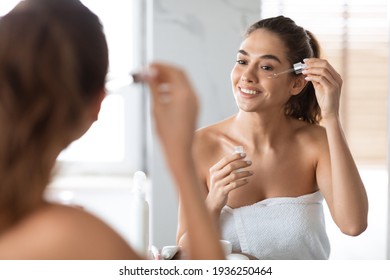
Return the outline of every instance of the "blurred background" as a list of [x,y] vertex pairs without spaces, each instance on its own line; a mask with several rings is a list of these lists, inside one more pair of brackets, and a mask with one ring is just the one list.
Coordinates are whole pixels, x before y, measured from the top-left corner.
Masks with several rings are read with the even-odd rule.
[[[127,239],[131,230],[130,222],[132,178],[135,171],[142,170],[148,175],[148,182],[145,189],[150,207],[150,243],[158,247],[175,244],[177,217],[177,198],[173,184],[164,162],[158,141],[153,137],[154,133],[148,114],[149,101],[146,87],[129,85],[127,78],[129,73],[144,66],[147,62],[155,59],[176,63],[187,70],[201,98],[201,109],[198,126],[202,127],[223,119],[237,112],[231,89],[230,73],[235,61],[236,52],[246,27],[262,18],[280,15],[288,16],[316,35],[322,47],[323,57],[327,58],[342,76],[344,81],[341,106],[342,121],[349,144],[360,171],[368,193],[370,206],[368,230],[358,237],[347,237],[339,232],[326,211],[328,232],[332,246],[331,259],[390,259],[388,163],[389,140],[388,136],[389,26],[389,6],[386,0],[334,0],[320,1],[298,0],[186,0],[109,0],[103,1],[81,0],[101,18],[108,40],[110,55],[110,68],[107,80],[107,95],[98,121],[86,135],[68,148],[59,158],[57,174],[47,193],[48,199],[81,205],[99,216],[114,227]],[[20,0],[2,0],[0,4],[0,16],[9,11]]]

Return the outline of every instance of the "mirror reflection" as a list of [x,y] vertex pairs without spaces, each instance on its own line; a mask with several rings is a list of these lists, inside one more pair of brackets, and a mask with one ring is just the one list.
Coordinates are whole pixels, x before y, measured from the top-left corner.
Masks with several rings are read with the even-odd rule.
[[[159,59],[179,64],[187,70],[200,97],[201,109],[198,125],[199,129],[221,122],[220,128],[228,118],[249,104],[235,96],[236,85],[231,80],[238,72],[238,67],[251,66],[253,52],[250,45],[242,45],[246,28],[261,19],[282,15],[290,17],[299,25],[311,31],[320,42],[322,56],[342,78],[343,82],[339,106],[339,120],[366,190],[370,207],[367,229],[357,237],[349,237],[341,232],[324,201],[325,225],[331,248],[329,252],[329,259],[389,259],[388,224],[387,141],[388,45],[387,1],[375,0],[368,3],[352,1],[330,1],[314,4],[310,1],[291,1],[249,0],[242,4],[235,1],[184,1],[152,1],[153,5],[137,6],[148,19],[147,25],[141,20],[134,19],[134,5],[143,1],[115,1],[115,8],[109,2],[82,1],[101,17],[109,43],[111,60],[109,78],[115,79],[126,74],[146,60]],[[129,223],[122,223],[129,218],[127,201],[131,200],[132,176],[138,170],[144,170],[148,177],[144,188],[150,207],[150,243],[160,249],[177,244],[178,212],[176,195],[158,144],[153,138],[153,133],[146,112],[145,89],[124,85],[109,92],[103,104],[100,127],[96,126],[79,143],[62,154],[59,161],[60,175],[46,195],[51,199],[81,205],[100,216],[128,238],[130,230]],[[255,171],[261,169],[256,159],[260,157],[249,144],[242,131],[249,120],[235,128],[230,123],[224,135],[216,141],[225,141],[224,151],[217,155],[206,154],[199,162],[198,168],[203,170],[202,179],[210,185],[208,170],[226,154],[230,154],[235,146],[243,146],[254,169],[253,180],[266,182],[266,178]],[[276,196],[299,196],[317,191],[305,188],[298,191],[285,190],[279,193],[270,191],[231,194],[226,205],[233,208],[255,203]],[[266,166],[263,173],[275,178],[283,171],[300,161],[307,150],[306,143],[300,153],[295,147],[285,160],[273,161],[274,166]],[[248,100],[260,92],[260,88],[238,86]],[[18,1],[2,1],[0,14],[6,14]],[[149,46],[138,53],[135,37],[148,41]],[[313,182],[299,182],[298,186],[313,185],[315,180],[312,175],[299,177]],[[287,62],[286,58],[278,70],[284,71],[300,60]],[[288,78],[289,74],[272,81],[279,83]],[[285,181],[273,183],[269,181],[267,185],[286,185]],[[280,66],[267,64],[262,70]],[[255,189],[255,184],[248,184],[248,188]],[[231,133],[237,133],[240,137],[233,137]],[[102,151],[96,154],[89,149]],[[272,38],[261,40],[269,42]],[[139,33],[133,34],[134,28]]]

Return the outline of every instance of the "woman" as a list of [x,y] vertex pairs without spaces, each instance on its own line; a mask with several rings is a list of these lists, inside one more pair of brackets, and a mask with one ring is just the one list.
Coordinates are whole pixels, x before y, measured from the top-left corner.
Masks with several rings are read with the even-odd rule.
[[[221,239],[228,239],[233,245],[233,251],[244,253],[259,259],[328,259],[330,251],[329,241],[326,234],[321,200],[325,198],[333,219],[343,233],[353,236],[358,235],[366,229],[368,205],[365,189],[343,134],[339,116],[339,107],[342,79],[328,61],[320,58],[320,49],[317,41],[311,33],[298,26],[289,18],[280,16],[262,20],[249,27],[237,55],[236,63],[231,73],[233,93],[238,107],[236,114],[222,121],[197,131],[194,152],[197,168],[204,187],[206,205],[216,223],[220,225]],[[178,242],[185,247],[186,217],[181,215],[178,231]],[[300,62],[305,64],[302,74],[291,70],[293,65]],[[232,153],[235,146],[243,146],[244,152]],[[186,203],[181,200],[181,207]]]
[[[43,193],[49,182],[56,158],[65,147],[85,133],[97,118],[105,92],[104,88],[108,65],[108,54],[106,42],[99,19],[77,0],[24,0],[0,20],[0,124],[1,128],[0,151],[0,259],[136,259],[140,258],[118,234],[101,221],[83,210],[46,202],[43,198]],[[181,198],[189,206],[182,210],[186,219],[198,225],[190,230],[191,258],[223,258],[223,253],[218,241],[217,229],[213,227],[199,191],[198,180],[193,167],[193,161],[190,153],[197,114],[197,100],[189,82],[181,70],[170,66],[156,63],[150,66],[150,70],[143,78],[150,85],[153,99],[153,114],[157,130]],[[193,208],[200,214],[194,215]]]

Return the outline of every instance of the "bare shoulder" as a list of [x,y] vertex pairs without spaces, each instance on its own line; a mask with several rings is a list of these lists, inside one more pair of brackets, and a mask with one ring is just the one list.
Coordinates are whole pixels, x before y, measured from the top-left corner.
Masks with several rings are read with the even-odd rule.
[[311,158],[314,165],[317,165],[318,162],[323,156],[328,154],[328,147],[327,136],[325,128],[320,125],[314,124],[310,124],[302,121],[294,120],[294,138],[302,154],[302,155],[306,155]]
[[10,229],[0,238],[0,259],[134,259],[138,257],[121,236],[98,218],[81,209],[60,205],[52,204],[48,204],[35,211]]
[[199,152],[206,151],[211,149],[218,143],[218,139],[219,129],[214,125],[210,126],[204,127],[196,131],[195,135],[194,144],[194,148],[196,152],[195,155]]
[[325,142],[323,141],[327,141],[327,137],[325,128],[320,125],[315,124],[311,124],[301,121],[297,120],[293,120],[296,135],[300,137],[303,141],[315,144],[320,144]]
[[199,152],[207,152],[215,150],[216,147],[220,146],[221,142],[224,139],[228,137],[228,132],[232,117],[227,119],[223,120],[214,124],[198,129],[195,134],[195,141],[194,145],[196,150]]
[[217,162],[222,157],[224,152],[223,147],[225,142],[229,142],[229,132],[230,118],[203,128],[196,130],[193,148],[193,154],[194,158],[200,177],[205,183],[209,168]]

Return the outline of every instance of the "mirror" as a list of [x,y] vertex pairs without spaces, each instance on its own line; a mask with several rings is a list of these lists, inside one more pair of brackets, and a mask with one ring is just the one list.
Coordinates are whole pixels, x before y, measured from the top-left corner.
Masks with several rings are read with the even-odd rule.
[[[205,126],[228,117],[236,112],[230,81],[230,72],[233,66],[237,49],[241,41],[243,31],[249,24],[259,20],[261,16],[268,17],[282,13],[293,18],[299,24],[314,32],[322,44],[325,55],[343,76],[344,88],[342,107],[344,127],[353,153],[358,164],[368,193],[370,206],[368,229],[361,236],[354,238],[346,237],[333,226],[328,214],[327,221],[332,247],[331,259],[382,259],[389,258],[387,247],[387,227],[388,195],[386,159],[387,151],[387,109],[386,105],[388,90],[388,25],[386,17],[387,2],[377,0],[375,4],[355,3],[344,4],[339,1],[330,1],[321,4],[310,1],[265,1],[249,0],[244,3],[233,1],[188,1],[184,4],[179,1],[157,1],[153,7],[154,18],[149,22],[153,30],[153,58],[177,63],[187,70],[200,96],[201,102],[201,113],[199,121],[199,127]],[[155,143],[151,166],[154,193],[152,197],[158,197],[160,201],[154,201],[154,241],[157,246],[172,245],[175,241],[176,194],[173,189],[168,195],[165,188],[172,185],[157,144]],[[169,225],[167,235],[161,233],[165,225]],[[369,64],[370,71],[366,71]]]

